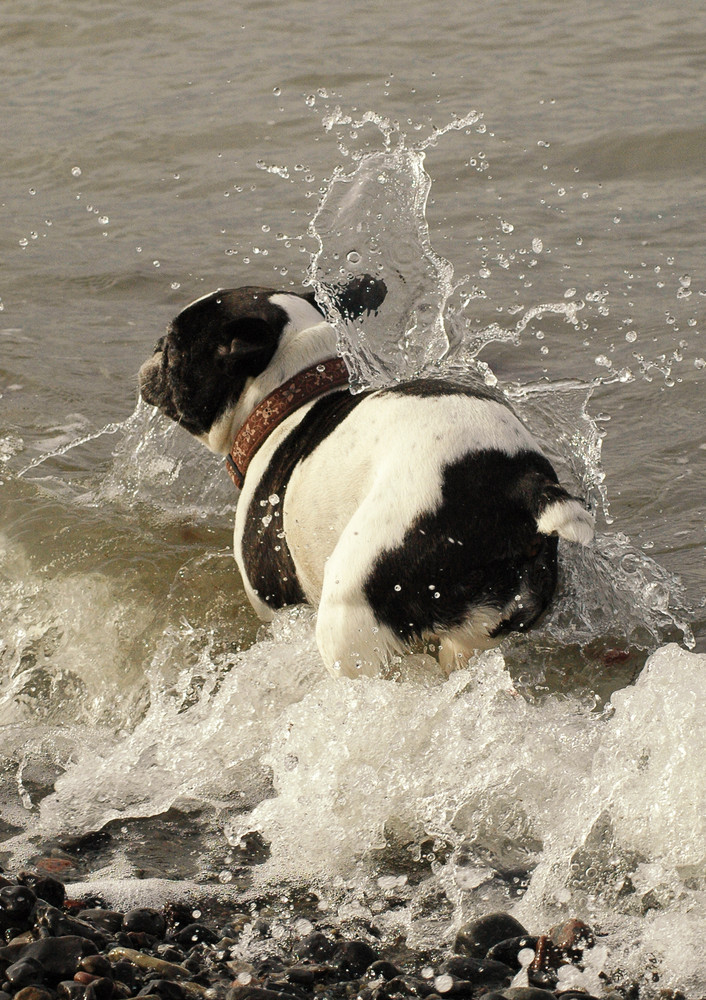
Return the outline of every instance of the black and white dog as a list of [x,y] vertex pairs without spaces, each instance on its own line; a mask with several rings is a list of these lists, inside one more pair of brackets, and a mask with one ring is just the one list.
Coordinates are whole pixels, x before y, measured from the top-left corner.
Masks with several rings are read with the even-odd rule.
[[[449,669],[478,649],[490,647],[507,631],[523,631],[534,624],[552,599],[557,579],[557,537],[587,545],[593,534],[592,518],[582,504],[559,485],[554,470],[510,406],[487,390],[434,379],[422,379],[352,395],[341,360],[336,358],[336,333],[316,306],[315,296],[248,287],[214,292],[190,304],[174,320],[139,373],[141,396],[217,452],[228,456],[231,475],[242,488],[235,517],[234,553],[251,604],[263,619],[271,618],[275,608],[306,601],[318,608],[316,635],[323,662],[334,675],[377,674],[390,657],[433,635],[440,640],[440,663]],[[385,294],[384,283],[365,277],[339,292],[339,308],[350,317],[377,308]]]

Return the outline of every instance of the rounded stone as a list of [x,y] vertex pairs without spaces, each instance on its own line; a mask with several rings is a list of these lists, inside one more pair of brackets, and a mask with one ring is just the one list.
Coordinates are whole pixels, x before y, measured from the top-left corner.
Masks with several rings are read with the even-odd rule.
[[36,893],[28,886],[18,885],[16,886],[7,886],[0,889],[0,909],[6,917],[13,921],[25,922],[29,917],[37,900]]
[[42,938],[24,947],[22,954],[23,959],[30,958],[39,963],[47,979],[57,981],[71,979],[75,973],[80,960],[87,955],[97,953],[97,949],[94,943],[85,938],[68,935],[63,937],[53,938]]
[[533,951],[536,949],[538,938],[534,936],[527,935],[516,937],[508,938],[492,946],[487,953],[487,959],[502,962],[515,971],[519,971],[521,967],[518,957],[519,952],[524,949],[530,949]]
[[41,984],[44,978],[42,966],[38,961],[29,957],[22,956],[19,960],[9,966],[5,971],[5,977],[8,983],[17,991],[26,986]]
[[374,961],[379,960],[379,955],[367,942],[353,940],[341,943],[337,948],[333,956],[332,961],[341,971],[354,977],[362,975]]
[[86,989],[86,985],[70,980],[59,982],[57,989],[57,995],[64,1000],[84,1000]]
[[467,956],[455,956],[446,960],[441,967],[441,971],[450,974],[456,978],[478,985],[486,985],[503,983],[510,980],[513,974],[513,970],[507,964],[489,959],[478,959]]
[[99,929],[112,934],[120,930],[123,922],[123,914],[116,911],[100,908],[89,908],[82,910],[77,914],[78,918],[89,923]]
[[311,933],[304,938],[294,947],[294,951],[299,957],[312,959],[318,962],[324,962],[331,958],[338,947],[338,943],[330,939],[323,932],[316,931]]
[[[14,996],[14,1000],[55,1000],[56,994],[45,987],[37,985],[31,985],[19,990]],[[3,994],[0,992],[0,1000],[3,1000]]]
[[401,975],[400,971],[395,965],[388,961],[384,960],[377,960],[372,963],[366,971],[366,976],[371,979],[375,979],[382,978],[386,980],[391,980]]
[[53,906],[60,907],[64,905],[66,894],[65,888],[62,882],[48,875],[41,875],[29,872],[21,872],[18,878],[19,883],[32,889],[38,898],[48,903]]
[[105,977],[99,977],[87,985],[85,996],[86,1000],[110,1000],[113,994],[114,986],[112,979]]
[[171,980],[161,979],[147,981],[137,996],[143,996],[149,994],[159,997],[163,1000],[184,1000],[186,993],[184,987],[180,984]]
[[499,942],[509,938],[527,935],[527,931],[522,924],[509,914],[504,912],[496,912],[469,922],[462,926],[457,934],[454,946],[454,952],[476,958],[484,958],[489,950]]
[[122,924],[122,929],[128,932],[145,933],[157,938],[163,938],[166,928],[166,923],[163,915],[157,910],[149,908],[139,908],[127,912],[124,916]]
[[556,1000],[555,994],[551,991],[530,987],[514,987],[502,990],[502,995],[508,1000]]
[[204,924],[192,923],[171,934],[169,940],[187,948],[195,944],[202,943],[213,944],[218,941],[218,935]]
[[79,968],[93,976],[102,977],[110,977],[113,973],[113,967],[106,957],[97,953],[96,955],[88,955],[80,959],[79,964]]

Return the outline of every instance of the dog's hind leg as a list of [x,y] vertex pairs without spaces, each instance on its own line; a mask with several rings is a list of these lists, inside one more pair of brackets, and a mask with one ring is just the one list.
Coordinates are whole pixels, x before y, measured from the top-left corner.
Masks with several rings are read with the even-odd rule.
[[355,677],[379,675],[390,656],[403,651],[404,647],[390,629],[378,622],[372,610],[362,594],[346,596],[327,592],[325,585],[318,611],[316,632],[317,644],[327,669],[335,676]]

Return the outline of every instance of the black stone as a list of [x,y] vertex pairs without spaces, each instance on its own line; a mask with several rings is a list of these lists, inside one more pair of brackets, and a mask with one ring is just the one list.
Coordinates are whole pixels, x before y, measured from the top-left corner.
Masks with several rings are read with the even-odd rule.
[[529,948],[535,951],[538,939],[536,936],[525,935],[505,939],[492,946],[487,953],[487,958],[504,963],[515,971],[519,971],[521,965],[518,959],[518,955],[521,950]]
[[448,959],[440,966],[440,971],[444,972],[463,980],[478,984],[488,985],[502,983],[511,980],[514,971],[506,964],[488,959],[476,959],[466,956],[456,956]]
[[12,986],[15,991],[29,985],[41,984],[44,978],[43,971],[41,964],[34,959],[27,957],[22,957],[16,962],[8,967],[5,972],[5,976],[8,983]]
[[142,986],[145,979],[142,975],[132,963],[126,960],[121,960],[113,965],[113,975],[114,979],[120,981],[133,990],[138,991]]
[[35,913],[35,923],[38,928],[46,928],[53,937],[60,937],[71,935],[86,938],[93,941],[98,945],[103,947],[107,943],[108,937],[104,932],[97,928],[91,923],[68,915],[58,908],[44,902],[37,905]]
[[79,961],[79,969],[93,975],[101,977],[111,977],[113,974],[113,966],[105,956],[96,954],[98,955],[90,955],[86,956]]
[[126,913],[122,922],[122,929],[127,932],[145,933],[156,938],[162,938],[166,930],[166,924],[164,916],[157,910],[149,908],[137,908]]
[[490,948],[501,941],[514,937],[527,935],[527,931],[512,915],[502,912],[498,912],[487,915],[462,926],[457,935],[454,946],[455,952],[477,958],[484,958]]
[[367,978],[382,978],[389,980],[396,978],[401,974],[400,970],[391,962],[383,960],[379,960],[372,963],[366,971]]
[[185,947],[189,947],[194,944],[202,943],[215,944],[219,939],[218,935],[212,930],[205,925],[200,923],[192,923],[169,935],[169,940]]
[[76,971],[80,959],[87,955],[97,953],[97,948],[93,942],[83,937],[69,935],[55,938],[49,937],[40,939],[22,947],[21,959],[32,959],[38,962],[48,980],[57,982],[66,979],[70,979]]
[[77,915],[78,919],[85,921],[97,928],[111,934],[115,933],[122,927],[123,915],[116,911],[100,908],[90,908],[81,910]]
[[86,992],[86,985],[72,980],[67,980],[59,983],[57,987],[57,995],[64,1000],[84,1000]]
[[372,963],[378,960],[380,956],[372,947],[365,942],[352,940],[339,944],[332,958],[332,963],[346,973],[354,977],[362,975]]
[[33,890],[28,886],[20,885],[16,886],[7,886],[0,889],[0,909],[5,917],[13,921],[24,922],[28,919],[36,903],[37,897]]
[[64,905],[66,894],[64,885],[58,880],[50,876],[43,876],[28,872],[21,872],[18,878],[18,882],[22,885],[30,887],[35,893],[38,898],[43,900],[53,906],[60,907]]
[[318,962],[325,962],[333,956],[338,946],[338,942],[334,941],[321,932],[314,931],[294,946],[294,953],[300,957],[312,959]]
[[113,994],[114,986],[112,979],[105,977],[101,977],[87,984],[85,996],[86,1000],[110,1000]]
[[163,1000],[184,1000],[186,993],[184,987],[175,981],[163,979],[149,980],[137,995],[139,996],[152,995],[160,997]]

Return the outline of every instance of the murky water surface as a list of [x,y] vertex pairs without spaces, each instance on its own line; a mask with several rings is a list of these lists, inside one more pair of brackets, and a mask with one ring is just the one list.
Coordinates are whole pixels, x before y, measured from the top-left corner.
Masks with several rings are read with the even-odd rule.
[[[464,918],[508,907],[536,931],[569,914],[585,918],[602,932],[585,985],[596,992],[599,972],[703,995],[706,985],[704,458],[706,154],[705,15],[701,5],[501,3],[406,5],[169,4],[65,2],[51,11],[27,0],[4,0],[1,42],[5,75],[0,296],[0,823],[4,861],[14,867],[49,855],[117,901],[136,898],[138,874],[151,901],[188,888],[282,899],[306,887],[342,922],[372,915],[385,935],[405,934],[413,945],[444,945]],[[377,319],[338,328],[355,387],[429,371],[478,378],[505,391],[574,490],[590,499],[597,513],[598,538],[586,553],[563,549],[560,592],[553,614],[530,636],[513,638],[445,681],[421,656],[403,660],[396,680],[332,681],[317,660],[311,612],[295,609],[262,628],[248,608],[229,552],[235,493],[219,461],[137,402],[135,373],[168,320],[193,298],[221,285],[314,283],[326,301],[326,285],[365,272],[383,275],[390,294]]]

